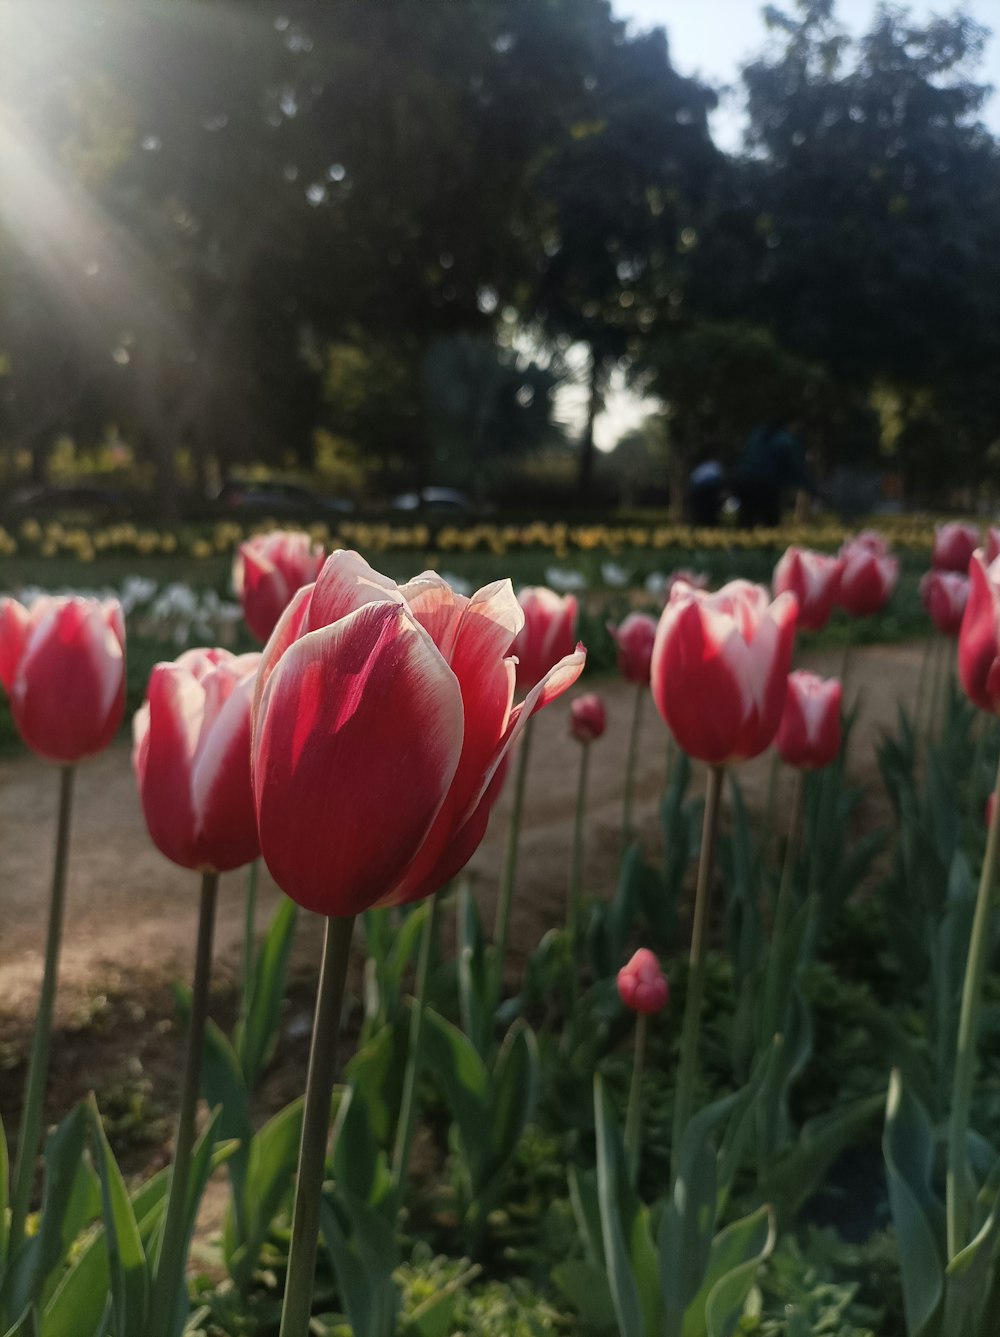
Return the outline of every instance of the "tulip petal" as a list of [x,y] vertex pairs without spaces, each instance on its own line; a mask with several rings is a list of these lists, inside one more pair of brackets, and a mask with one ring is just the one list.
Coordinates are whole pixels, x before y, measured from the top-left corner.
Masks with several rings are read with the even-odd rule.
[[0,680],[7,691],[11,691],[24,649],[31,618],[29,610],[17,601],[5,596],[0,601]]
[[145,819],[154,843],[169,858],[184,867],[197,868],[200,864],[198,824],[191,793],[193,759],[201,726],[205,689],[192,674],[171,664],[162,663],[153,667],[147,691],[147,703],[135,716],[133,760]]
[[252,719],[256,720],[260,702],[269,677],[286,651],[303,633],[308,621],[314,585],[303,586],[295,593],[280,618],[262,652],[257,674],[252,712]]
[[313,631],[334,623],[359,608],[371,603],[391,601],[402,603],[402,596],[395,582],[374,570],[357,552],[350,550],[337,550],[328,557],[316,580],[308,618],[308,629]]
[[224,871],[243,866],[258,856],[259,850],[250,775],[250,705],[255,683],[251,673],[239,680],[221,672],[213,676],[209,686],[218,679],[229,679],[228,691],[213,693],[219,703],[210,722],[207,704],[191,774],[191,799],[198,835],[214,869]]

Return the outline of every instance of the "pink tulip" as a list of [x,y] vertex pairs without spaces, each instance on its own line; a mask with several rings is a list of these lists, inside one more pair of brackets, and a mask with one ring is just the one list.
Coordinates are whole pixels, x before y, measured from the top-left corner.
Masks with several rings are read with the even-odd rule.
[[771,744],[781,718],[794,641],[797,606],[795,596],[785,592],[770,604],[767,590],[740,579],[711,594],[677,585],[660,619],[652,659],[652,690],[656,705],[679,745],[690,755],[711,765],[755,757]]
[[959,675],[965,692],[976,706],[993,714],[1000,713],[1000,558],[987,567],[983,551],[977,550],[970,563],[970,593],[959,634],[958,659]]
[[243,606],[245,620],[252,634],[265,644],[296,590],[316,579],[324,561],[323,545],[313,543],[307,533],[294,531],[274,531],[266,534],[255,536],[240,545],[234,563],[233,578],[234,586]]
[[578,616],[578,601],[572,593],[562,596],[545,587],[530,587],[522,590],[517,597],[523,613],[523,625],[510,648],[510,653],[517,658],[516,685],[519,693],[526,692],[559,662],[574,651]]
[[992,564],[1000,554],[1000,528],[991,526],[987,530],[987,535],[985,549],[986,565]]
[[617,974],[617,986],[620,999],[625,1006],[637,1012],[649,1015],[655,1014],[663,1010],[669,1002],[669,982],[661,970],[656,956],[648,948],[640,948]]
[[875,530],[865,530],[844,541],[841,548],[841,557],[846,556],[849,550],[862,550],[882,557],[890,555],[890,546],[888,541],[882,534]]
[[650,666],[657,625],[656,618],[649,614],[638,612],[631,612],[618,627],[608,623],[608,630],[616,644],[619,672],[625,681],[638,685],[648,685],[650,681]]
[[664,594],[665,600],[669,598],[675,586],[681,584],[688,585],[695,589],[704,590],[708,589],[710,582],[709,574],[702,572],[696,572],[687,568],[677,568],[668,575]]
[[125,700],[125,628],[119,602],[73,597],[41,597],[29,609],[12,599],[0,598],[0,679],[8,693],[13,720],[25,744],[45,759],[68,766],[109,746],[121,723]]
[[932,557],[932,567],[938,570],[967,573],[972,554],[980,544],[980,531],[978,526],[960,522],[951,522],[936,526]]
[[587,744],[601,737],[605,732],[607,721],[607,712],[603,701],[597,694],[589,693],[577,698],[572,702],[570,712],[570,734],[579,742]]
[[899,573],[899,562],[889,554],[884,541],[879,535],[862,534],[841,548],[842,565],[838,593],[838,604],[852,617],[866,617],[878,612],[885,606],[895,587]]
[[796,596],[799,605],[798,626],[809,631],[819,631],[827,625],[837,598],[842,563],[840,558],[792,546],[788,548],[776,566],[774,574],[774,594],[790,592]]
[[786,701],[775,742],[780,757],[787,765],[800,769],[819,769],[829,765],[837,758],[841,743],[841,712],[842,686],[839,680],[822,678],[812,672],[796,671],[789,675]]
[[921,578],[920,590],[923,606],[942,634],[952,637],[958,636],[970,591],[970,581],[968,576],[949,570],[931,570]]
[[137,711],[133,723],[133,761],[144,815],[152,839],[163,854],[181,867],[208,872],[225,872],[251,862],[260,853],[250,779],[250,710],[260,655],[256,653],[235,656],[223,649],[199,649],[186,652],[176,662],[155,664],[150,677],[145,704]]
[[373,570],[357,553],[338,551],[327,560],[315,584],[297,593],[264,651],[253,712],[253,779],[262,853],[278,884],[301,905],[329,916],[348,916],[376,904],[398,904],[432,894],[464,866],[482,839],[507,754],[532,714],[570,687],[581,673],[586,657],[582,645],[548,669],[520,706],[513,707],[515,665],[509,651],[525,619],[508,581],[495,582],[469,598],[456,594],[439,576],[429,572],[401,587]]

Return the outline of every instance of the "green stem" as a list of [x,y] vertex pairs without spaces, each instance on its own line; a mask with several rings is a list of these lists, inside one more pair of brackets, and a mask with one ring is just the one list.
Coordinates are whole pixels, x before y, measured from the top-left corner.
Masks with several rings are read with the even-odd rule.
[[[620,857],[624,856],[632,841],[632,811],[635,777],[638,757],[642,708],[648,689],[645,685],[639,684],[636,689],[630,730],[624,783],[623,812],[620,848]],[[669,779],[670,754],[668,750],[668,767],[667,774]]]
[[308,1337],[311,1317],[321,1198],[326,1157],[340,1018],[345,989],[354,916],[327,919],[308,1071],[287,1276],[279,1337]]
[[681,1140],[691,1115],[697,1074],[698,1045],[705,980],[709,921],[711,880],[724,770],[723,766],[711,766],[708,773],[701,846],[696,889],[688,979],[682,1030],[671,1149],[672,1163],[672,1181],[677,1178]]
[[640,1158],[642,1118],[641,1097],[648,1024],[648,1016],[644,1013],[637,1013],[634,1060],[627,1111],[625,1134],[625,1153],[630,1182],[634,1185],[637,1180]]
[[411,1012],[409,1041],[400,1112],[397,1126],[392,1167],[392,1179],[395,1192],[401,1198],[406,1182],[416,1116],[416,1089],[421,1066],[424,1019],[430,966],[437,929],[440,892],[430,898],[429,909],[422,935],[415,985],[416,990]]
[[[970,1241],[967,1152],[966,1143],[975,1070],[975,1050],[983,984],[987,964],[992,898],[1000,839],[1000,823],[996,809],[990,825],[971,932],[960,1013],[950,1122],[947,1179],[947,1245],[949,1262]],[[999,764],[994,791],[1000,808],[1000,766]]]
[[761,851],[762,859],[766,864],[769,860],[775,824],[778,793],[780,758],[777,750],[772,750],[767,789],[766,794],[764,819],[761,841]]
[[581,907],[586,804],[591,743],[582,743],[576,802],[567,911],[567,927],[575,957]]
[[767,1044],[779,1028],[781,1003],[780,994],[782,982],[778,968],[779,958],[794,910],[794,874],[800,848],[806,772],[800,770],[796,773],[787,843],[772,932],[771,949],[767,967],[767,978],[762,1035]]
[[195,962],[185,1064],[168,1199],[162,1237],[156,1261],[150,1308],[150,1337],[171,1337],[176,1298],[183,1283],[186,1263],[186,1242],[189,1178],[194,1141],[210,983],[219,876],[217,872],[203,872],[202,878]]
[[39,1147],[55,996],[58,979],[60,948],[64,914],[74,775],[74,767],[61,768],[58,818],[43,977],[27,1077],[18,1141],[16,1171],[12,1197],[8,1249],[10,1258],[22,1241],[34,1180],[36,1159]]
[[242,990],[239,1019],[240,1025],[240,1033],[244,1032],[249,1016],[254,988],[255,965],[256,919],[256,904],[260,862],[259,858],[252,861],[247,868],[244,901],[244,928],[242,974]]
[[935,642],[932,637],[926,643],[920,666],[914,709],[913,721],[914,735],[919,741],[920,726],[924,708],[924,703],[928,682],[928,676]]
[[494,990],[497,1001],[501,994],[503,969],[508,939],[512,902],[517,870],[519,842],[532,733],[533,719],[529,718],[524,729],[517,762],[512,807],[499,894],[494,934]]

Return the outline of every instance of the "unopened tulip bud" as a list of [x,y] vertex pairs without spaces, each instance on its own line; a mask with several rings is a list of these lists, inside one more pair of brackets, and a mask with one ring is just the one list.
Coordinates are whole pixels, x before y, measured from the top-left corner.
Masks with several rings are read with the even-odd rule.
[[838,604],[850,615],[856,617],[870,616],[880,611],[888,601],[895,587],[899,573],[899,562],[888,554],[887,546],[880,535],[862,534],[841,548],[842,565],[839,583]]
[[617,988],[622,1004],[637,1012],[649,1015],[655,1014],[663,1010],[669,1002],[669,984],[654,953],[646,948],[640,948],[617,974]]
[[323,564],[324,552],[322,545],[313,543],[307,533],[294,531],[276,531],[253,537],[241,545],[235,558],[233,574],[234,586],[243,606],[245,620],[250,630],[259,641],[266,643],[285,609],[296,592],[303,586],[315,581]]
[[950,638],[958,636],[970,592],[970,581],[968,576],[951,570],[931,570],[921,578],[920,591],[923,605],[939,631]]
[[969,564],[970,594],[959,632],[958,661],[960,679],[965,692],[976,706],[992,714],[1000,713],[1000,558],[987,567],[983,551],[978,549]]
[[584,744],[589,744],[602,736],[606,729],[607,719],[606,709],[601,698],[595,694],[591,693],[577,698],[572,702],[570,710],[570,732],[575,739]]
[[839,680],[822,678],[810,672],[796,671],[790,674],[784,710],[775,741],[778,754],[787,765],[800,769],[819,769],[829,765],[837,758],[841,743],[841,711],[842,687]]
[[957,572],[963,574],[967,573],[972,554],[979,547],[981,535],[978,526],[960,522],[951,522],[936,526],[932,557],[932,566],[939,571]]
[[609,623],[608,630],[616,644],[619,672],[625,681],[638,685],[649,685],[651,661],[657,626],[657,619],[648,613],[634,612],[627,615],[623,622],[617,627]]
[[795,595],[799,604],[798,627],[810,631],[819,631],[827,625],[837,599],[842,563],[839,557],[807,550],[792,546],[787,549],[775,568],[773,585],[776,596],[789,591]]

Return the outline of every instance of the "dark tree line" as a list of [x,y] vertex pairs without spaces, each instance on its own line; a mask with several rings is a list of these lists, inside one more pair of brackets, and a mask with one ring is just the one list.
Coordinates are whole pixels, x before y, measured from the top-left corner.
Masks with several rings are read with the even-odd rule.
[[903,11],[884,8],[863,40],[852,44],[837,27],[832,0],[802,0],[792,14],[768,10],[773,44],[743,72],[750,124],[745,154],[722,155],[708,131],[715,92],[674,69],[665,32],[631,33],[603,0],[331,0],[279,5],[191,0],[157,7],[11,0],[0,19],[0,450],[8,461],[26,454],[38,479],[60,434],[87,448],[114,426],[152,470],[164,514],[178,507],[178,459],[190,459],[196,483],[249,461],[311,469],[319,440],[336,441],[374,480],[453,481],[484,488],[503,462],[561,439],[552,405],[569,345],[586,346],[586,426],[577,448],[580,491],[593,490],[593,425],[615,367],[664,398],[677,473],[702,449],[733,441],[770,411],[802,418],[827,464],[891,449],[912,489],[981,479],[1000,432],[1000,150],[978,118],[986,92],[974,79],[984,34],[961,13],[916,28]]

